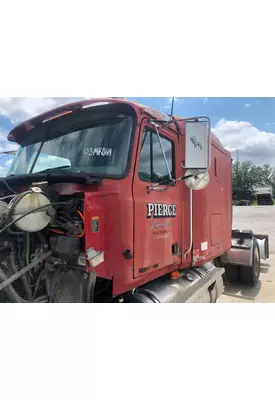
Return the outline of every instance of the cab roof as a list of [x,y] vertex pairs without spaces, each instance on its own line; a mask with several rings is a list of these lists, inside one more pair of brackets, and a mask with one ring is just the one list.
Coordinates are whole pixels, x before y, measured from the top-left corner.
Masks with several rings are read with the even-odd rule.
[[[145,112],[150,118],[161,121],[170,121],[171,117],[164,113],[147,105],[143,105],[137,102],[124,99],[125,98],[110,98],[94,98],[80,101],[64,105],[40,114],[21,123],[12,129],[8,135],[8,141],[16,141],[17,136],[23,136],[29,132],[40,124],[73,112],[79,110],[88,108],[93,106],[109,104],[126,104],[130,106],[135,110],[137,114],[141,114]],[[173,118],[180,130],[184,131],[184,122],[179,120],[184,117],[174,116]],[[226,152],[218,138],[212,134],[212,141],[217,147]],[[177,133],[177,128],[174,122],[170,127]]]
[[8,140],[14,141],[18,135],[23,135],[29,132],[40,124],[55,118],[71,113],[71,112],[87,108],[94,106],[108,104],[120,104],[122,103],[127,104],[133,108],[138,114],[144,112],[145,112],[151,117],[155,119],[162,120],[169,120],[169,116],[159,111],[147,106],[144,106],[136,102],[123,99],[119,98],[94,98],[87,100],[83,100],[76,102],[64,105],[40,114],[21,123],[12,129],[8,135]]

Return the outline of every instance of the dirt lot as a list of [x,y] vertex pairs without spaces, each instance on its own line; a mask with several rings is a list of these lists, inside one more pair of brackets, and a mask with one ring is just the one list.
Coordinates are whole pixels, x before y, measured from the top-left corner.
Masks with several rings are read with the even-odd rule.
[[266,263],[261,263],[261,271],[260,280],[257,286],[252,289],[242,285],[238,285],[226,284],[223,295],[219,298],[219,303],[238,302],[275,302],[275,206],[252,206],[248,207],[242,206],[240,207],[233,207],[234,214],[233,223],[233,229],[251,229],[254,233],[265,234],[269,234],[270,257]]

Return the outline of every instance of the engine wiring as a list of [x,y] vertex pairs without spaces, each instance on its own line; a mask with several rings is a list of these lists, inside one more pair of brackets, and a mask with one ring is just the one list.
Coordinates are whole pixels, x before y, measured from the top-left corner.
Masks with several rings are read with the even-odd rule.
[[56,229],[52,228],[51,231],[53,231],[55,233],[66,236],[80,238],[84,237],[85,233],[85,221],[84,216],[78,209],[77,212],[81,218],[81,219],[83,223],[83,230],[81,234],[75,235],[68,234],[58,229]]
[[[85,235],[85,210],[82,195],[77,195],[73,198],[65,196],[58,196],[53,190],[46,187],[45,195],[49,198],[50,203],[29,210],[24,204],[22,209],[18,205],[24,196],[35,193],[31,188],[20,193],[0,197],[0,201],[6,202],[7,206],[3,205],[1,210],[0,223],[1,248],[0,269],[0,302],[25,303],[50,303],[52,290],[54,287],[58,271],[66,270],[68,274],[78,271],[83,273],[83,285],[84,289],[83,296],[87,302],[92,302],[97,292],[95,292],[96,276],[90,275],[86,286],[85,269],[83,262],[83,256],[85,259],[85,243],[82,239]],[[39,211],[48,210],[49,222],[42,230],[30,232],[26,230],[30,227],[25,223],[26,229],[21,229],[17,222],[33,213],[37,213],[39,219]]]

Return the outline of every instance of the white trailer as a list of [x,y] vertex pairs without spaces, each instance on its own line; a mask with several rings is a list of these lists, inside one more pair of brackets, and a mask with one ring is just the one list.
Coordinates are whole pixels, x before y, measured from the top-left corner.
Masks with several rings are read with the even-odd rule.
[[273,190],[271,186],[262,186],[260,187],[255,187],[254,190],[256,197],[257,201],[257,205],[273,205]]

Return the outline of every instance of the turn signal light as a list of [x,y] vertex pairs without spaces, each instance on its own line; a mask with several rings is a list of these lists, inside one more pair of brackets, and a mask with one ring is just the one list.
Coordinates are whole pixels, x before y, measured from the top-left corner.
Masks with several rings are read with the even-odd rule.
[[179,271],[175,271],[170,274],[171,278],[171,279],[175,280],[179,278],[180,276],[180,275]]

